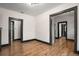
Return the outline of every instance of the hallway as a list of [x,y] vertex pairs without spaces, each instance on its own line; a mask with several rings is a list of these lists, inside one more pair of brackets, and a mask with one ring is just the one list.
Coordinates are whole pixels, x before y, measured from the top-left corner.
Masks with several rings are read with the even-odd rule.
[[33,41],[21,43],[19,40],[12,42],[14,43],[10,46],[3,47],[1,51],[0,50],[0,55],[5,56],[3,55],[7,56],[9,55],[12,56],[22,56],[20,55],[25,56],[75,56],[76,54],[76,56],[78,55],[73,52],[74,41],[67,40],[67,41],[63,38],[61,38],[55,41],[57,42],[51,46],[37,41]]

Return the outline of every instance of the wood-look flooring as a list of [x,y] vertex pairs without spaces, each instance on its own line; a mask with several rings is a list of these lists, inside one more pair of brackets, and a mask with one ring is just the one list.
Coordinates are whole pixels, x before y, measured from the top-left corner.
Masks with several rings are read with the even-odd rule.
[[38,41],[33,41],[21,43],[20,41],[14,41],[11,46],[2,47],[1,52],[0,50],[0,55],[3,56],[78,56],[78,54],[74,53],[74,41],[64,40],[66,39],[60,38],[62,39],[57,39],[53,45],[51,46],[52,45],[48,45]]

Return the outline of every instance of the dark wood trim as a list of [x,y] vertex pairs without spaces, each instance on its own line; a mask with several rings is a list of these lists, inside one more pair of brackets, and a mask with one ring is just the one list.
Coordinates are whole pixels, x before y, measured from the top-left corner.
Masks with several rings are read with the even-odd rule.
[[23,44],[25,42],[36,41],[37,41],[50,45],[50,43],[37,39],[32,39],[23,41],[22,40]]
[[0,28],[0,49],[1,51],[1,46],[2,34],[2,28]]
[[50,41],[49,42],[52,46],[52,20],[50,15],[49,20],[50,20],[49,27],[50,30],[49,31],[50,36],[49,39]]
[[[34,41],[35,41],[41,42],[45,44],[52,45],[50,43],[37,39],[29,39],[31,40],[20,41],[23,43]],[[9,46],[11,44],[4,44],[2,45],[0,46],[2,47]],[[19,40],[20,39],[17,39],[13,41]]]
[[52,45],[48,42],[47,42],[37,39],[34,40],[47,44],[50,45]]
[[10,30],[11,24],[12,19],[13,20],[17,21],[21,21],[21,43],[23,40],[23,19],[16,18],[12,17],[9,17],[9,36],[8,34],[9,38],[9,45],[11,45],[11,37],[10,33],[11,34]]
[[19,37],[18,39],[14,39],[13,41],[21,40]]
[[55,37],[55,39],[58,39],[58,37]]
[[74,32],[75,32],[74,36],[75,40],[74,38],[75,42],[74,41],[75,45],[74,43],[75,48],[74,46],[74,51],[77,52],[77,13],[78,7],[76,6],[74,7],[72,7],[64,10],[51,15],[49,15],[50,22],[49,25],[50,29],[49,27],[50,31],[49,30],[50,34],[50,44],[52,44],[52,21],[51,17],[52,17],[65,13],[72,11],[74,11]]
[[[66,27],[67,25],[67,21],[63,21],[56,23],[58,24],[57,28],[58,26],[58,39],[59,37],[59,32],[60,34],[59,29],[59,24],[62,23],[66,23]],[[67,39],[67,26],[66,28],[66,41]]]
[[21,43],[23,40],[23,20],[21,20],[21,28],[20,26],[21,30],[21,37],[20,35],[21,39]]
[[22,43],[26,42],[35,41],[37,39],[29,39],[31,40],[26,40],[22,41]]
[[74,51],[77,52],[77,18],[78,14],[77,16],[78,8],[79,7],[75,7],[74,10],[74,29],[75,35],[74,33],[75,42],[75,46]]
[[73,39],[66,39],[69,41],[76,41]]
[[51,16],[55,16],[68,12],[73,11],[78,7],[76,6],[69,8],[59,12],[49,15]]
[[75,51],[75,53],[79,54],[79,51]]
[[13,37],[12,35],[13,39],[14,42],[14,21],[10,21],[13,23],[12,28],[13,26],[12,30],[13,28],[12,34],[13,32]]

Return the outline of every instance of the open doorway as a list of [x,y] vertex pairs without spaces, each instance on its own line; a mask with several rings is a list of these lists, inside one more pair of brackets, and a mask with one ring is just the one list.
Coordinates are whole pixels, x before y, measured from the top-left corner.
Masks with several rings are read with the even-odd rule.
[[22,43],[23,39],[23,20],[22,19],[12,18],[14,17],[9,17],[9,44],[11,45],[13,41],[20,40]]
[[[52,44],[54,42],[55,43],[55,39],[58,39],[63,36],[66,38],[66,41],[68,40],[68,37],[73,38],[74,40],[73,40],[74,42],[73,43],[74,43],[73,51],[77,52],[77,6],[61,11],[60,12],[50,15],[50,44]],[[64,20],[68,18],[66,16],[65,19],[63,18],[63,16],[60,15],[64,15],[68,13],[71,13],[71,12],[73,13],[73,17],[72,18],[73,18],[73,23],[72,23],[72,19],[70,19],[71,21],[68,23],[68,21]],[[56,18],[60,19],[60,21],[58,20],[56,21]],[[72,27],[68,25],[71,24],[72,25]],[[72,34],[72,37],[71,34],[68,33],[74,33],[74,34]],[[61,18],[63,18],[63,20],[61,20]],[[67,29],[69,27],[70,29]],[[64,23],[64,21],[66,22]],[[61,17],[61,18],[58,17]],[[51,18],[53,18],[51,19]],[[52,20],[52,19],[54,19]],[[54,24],[52,25],[52,24]],[[70,31],[72,31],[70,32]],[[71,15],[72,15],[72,14]],[[58,24],[57,23],[58,23]],[[69,35],[68,34],[69,34]],[[70,44],[70,43],[69,44]]]
[[67,40],[67,21],[61,21],[63,22],[58,22],[58,38],[65,37]]

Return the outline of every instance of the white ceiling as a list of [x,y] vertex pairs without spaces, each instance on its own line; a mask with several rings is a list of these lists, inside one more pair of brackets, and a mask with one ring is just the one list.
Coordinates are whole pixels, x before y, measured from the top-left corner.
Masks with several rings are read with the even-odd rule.
[[28,14],[34,16],[38,15],[51,9],[58,6],[59,5],[63,4],[61,3],[36,3],[38,4],[32,3],[32,6],[31,6],[26,3],[0,3],[0,7],[12,10],[23,13]]

